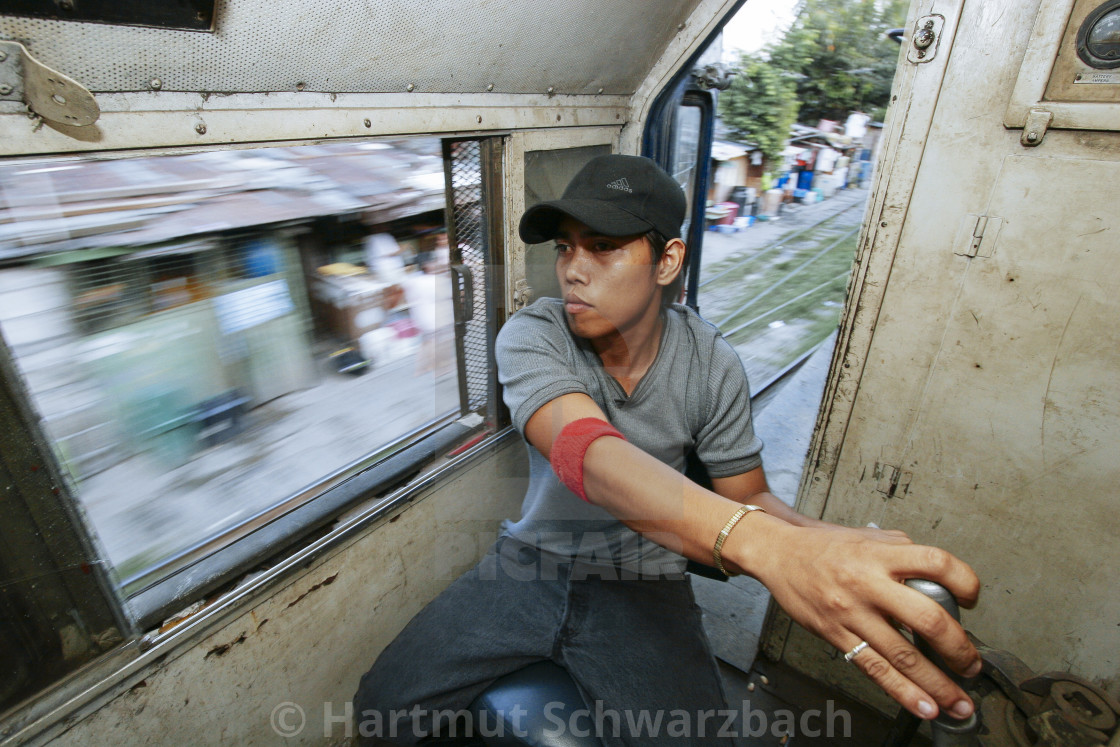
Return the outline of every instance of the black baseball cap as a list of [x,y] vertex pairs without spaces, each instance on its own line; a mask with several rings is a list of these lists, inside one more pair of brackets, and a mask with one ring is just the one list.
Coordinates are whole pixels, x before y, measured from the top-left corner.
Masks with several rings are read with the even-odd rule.
[[527,243],[540,243],[556,238],[559,224],[566,215],[583,223],[596,232],[605,236],[626,236],[642,234],[654,229],[667,239],[679,238],[687,206],[686,198],[680,186],[653,161],[643,157],[613,154],[596,157],[588,162],[573,178],[565,190],[561,199],[543,202],[529,208],[520,220],[519,235]]

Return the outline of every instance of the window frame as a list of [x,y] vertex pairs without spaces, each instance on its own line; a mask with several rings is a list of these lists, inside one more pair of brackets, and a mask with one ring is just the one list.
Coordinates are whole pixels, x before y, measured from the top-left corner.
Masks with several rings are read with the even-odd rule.
[[[240,536],[212,550],[206,542],[173,557],[183,565],[151,582],[140,577],[136,588],[126,593],[97,537],[61,467],[6,342],[0,339],[0,401],[12,404],[0,409],[6,441],[4,460],[12,484],[27,500],[20,507],[7,500],[11,521],[28,528],[23,532],[42,541],[43,549],[68,570],[80,569],[81,578],[65,577],[71,604],[112,631],[101,636],[102,649],[51,670],[50,677],[0,703],[0,711],[18,714],[0,735],[6,736],[66,703],[70,688],[50,688],[51,683],[66,678],[84,663],[88,674],[102,684],[130,670],[157,644],[177,645],[187,631],[201,631],[344,539],[398,512],[512,433],[499,399],[496,373],[490,372],[482,405],[488,417],[467,410],[464,400],[456,411],[403,435],[351,463],[323,475],[315,484],[229,530]],[[481,162],[484,206],[482,228],[493,271],[476,297],[485,308],[484,321],[491,344],[505,313],[503,286],[504,207],[502,183],[505,133],[470,136],[424,135],[447,142],[470,139],[482,142],[485,156]],[[145,157],[261,147],[287,147],[338,142],[342,139],[309,138],[305,140],[143,150],[109,154],[90,153],[4,158],[10,164],[60,165],[78,158]],[[161,626],[175,613],[202,601],[204,608],[185,625],[161,631]],[[411,136],[380,135],[344,140],[373,141]],[[16,478],[14,473],[28,464],[33,474]],[[454,217],[445,209],[445,223],[452,232]]]

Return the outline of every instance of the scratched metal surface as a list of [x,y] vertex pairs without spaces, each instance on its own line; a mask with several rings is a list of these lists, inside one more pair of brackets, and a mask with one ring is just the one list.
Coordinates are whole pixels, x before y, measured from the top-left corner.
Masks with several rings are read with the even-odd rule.
[[[918,153],[922,157],[908,193],[882,192],[869,214],[870,247],[861,247],[861,264],[872,266],[841,339],[871,336],[864,352],[849,344],[833,373],[833,386],[800,505],[838,523],[903,529],[916,541],[946,548],[972,565],[983,582],[980,606],[964,613],[965,626],[991,645],[1012,651],[1036,671],[1068,670],[1111,688],[1120,687],[1120,598],[1115,591],[1115,570],[1120,564],[1120,517],[1115,510],[1120,473],[1120,325],[1120,219],[1111,189],[1120,160],[1120,133],[1050,130],[1037,149],[1020,145],[1020,131],[1005,129],[1000,115],[1018,72],[1039,3],[1000,2],[976,3],[966,0],[942,84],[906,93],[899,117],[937,100],[929,131],[902,144],[892,166]],[[804,671],[824,672],[853,689],[867,686],[827,647],[794,630],[785,644],[786,657]],[[961,228],[975,227],[977,214],[1003,219],[990,257],[961,256]],[[908,473],[906,487],[889,494],[878,475],[886,465]],[[858,309],[869,287],[883,292],[881,306]],[[873,264],[894,238],[898,247],[886,270]],[[990,55],[997,44],[1012,51],[1007,55]],[[934,0],[935,9],[960,3]]]

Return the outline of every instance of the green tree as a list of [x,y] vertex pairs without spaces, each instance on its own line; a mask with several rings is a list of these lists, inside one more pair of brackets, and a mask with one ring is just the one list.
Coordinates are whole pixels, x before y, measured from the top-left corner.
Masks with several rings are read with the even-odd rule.
[[719,95],[719,107],[721,119],[737,140],[758,145],[767,161],[772,164],[782,151],[789,136],[790,127],[796,120],[798,113],[798,98],[794,79],[761,58],[743,55],[736,69],[737,73],[728,89]]
[[908,0],[801,0],[793,23],[780,40],[766,50],[770,64],[796,77],[798,97],[801,103],[800,121],[813,125],[820,119],[843,121],[852,110],[864,111],[876,119],[882,119],[889,100],[891,83],[899,53],[899,46],[885,36],[887,29],[904,26]]

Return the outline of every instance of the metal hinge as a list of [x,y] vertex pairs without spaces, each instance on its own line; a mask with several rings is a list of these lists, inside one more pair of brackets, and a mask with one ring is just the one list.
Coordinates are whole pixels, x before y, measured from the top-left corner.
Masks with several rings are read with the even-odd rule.
[[1021,137],[1021,144],[1026,147],[1035,147],[1041,144],[1053,117],[1052,112],[1042,109],[1030,109]]
[[88,126],[99,119],[100,110],[92,94],[84,87],[72,79],[47,67],[35,59],[21,43],[12,41],[0,41],[0,101],[19,101],[24,103],[30,111],[42,118],[58,124],[76,126]]
[[903,470],[898,466],[877,462],[874,467],[873,477],[876,481],[876,491],[885,495],[889,498],[900,497],[908,493],[913,473]]
[[722,63],[710,63],[693,68],[691,72],[697,87],[704,91],[711,90],[726,90],[730,87],[733,77],[738,74],[737,70],[733,69]]
[[991,257],[993,253],[1003,221],[1000,217],[972,214],[968,214],[962,218],[954,245],[954,254],[970,257]]

